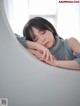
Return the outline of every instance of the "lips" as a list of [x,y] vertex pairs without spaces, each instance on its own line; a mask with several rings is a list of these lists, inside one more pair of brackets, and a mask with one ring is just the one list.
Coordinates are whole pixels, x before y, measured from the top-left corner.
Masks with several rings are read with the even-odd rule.
[[50,42],[46,42],[45,41],[44,46],[48,46],[46,45]]

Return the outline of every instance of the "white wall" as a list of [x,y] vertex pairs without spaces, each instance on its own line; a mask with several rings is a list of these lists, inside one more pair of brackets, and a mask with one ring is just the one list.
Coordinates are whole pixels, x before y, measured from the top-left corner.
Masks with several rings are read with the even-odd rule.
[[[64,38],[73,37],[71,36],[78,38],[76,39],[80,39],[80,29],[79,31],[80,25],[80,4],[78,3],[59,3],[59,0],[57,0],[57,17],[56,22],[54,26],[56,25],[57,30],[59,35]],[[28,9],[29,11],[28,5],[29,1],[27,0],[7,0],[7,1],[5,0],[5,4],[7,5],[6,7],[6,11],[10,22],[11,28],[12,26],[13,31],[21,35],[22,33],[22,31],[23,27],[28,20],[29,18],[29,13]]]
[[21,35],[22,34],[22,30],[24,26],[28,19],[28,0],[13,0],[13,28],[14,32],[15,32]]
[[28,16],[28,0],[6,0],[8,1],[4,0],[5,8],[6,13],[10,24],[13,31],[14,32],[22,36],[22,31],[23,27],[27,21],[29,17]]
[[78,38],[76,39],[80,39],[80,23],[79,25],[80,20],[79,7],[79,3],[58,3],[58,7],[57,10],[58,8],[57,22],[57,28],[59,35],[65,38],[69,37],[73,37],[71,36]]
[[5,4],[4,8],[5,6],[5,11],[8,19],[11,26],[13,26],[13,0],[4,0],[4,6]]

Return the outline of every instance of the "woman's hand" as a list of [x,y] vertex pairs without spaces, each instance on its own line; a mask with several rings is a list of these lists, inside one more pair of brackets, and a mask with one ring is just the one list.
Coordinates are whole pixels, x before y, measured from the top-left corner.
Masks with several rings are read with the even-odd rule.
[[39,60],[44,62],[48,64],[51,65],[55,66],[55,62],[57,61],[54,56],[53,56],[52,60],[48,59],[47,62],[46,62],[46,58],[43,58],[42,60],[42,56],[43,54],[36,50],[30,49],[27,50],[34,55],[34,57],[35,55],[38,60],[39,58]]
[[38,50],[42,55],[43,56],[39,59],[43,61],[45,58],[46,63],[48,60],[51,60],[56,57],[52,57],[54,56],[50,53],[49,49],[48,49],[42,45],[38,43],[36,43],[36,50]]
[[53,66],[57,66],[57,61],[54,57],[52,60],[48,60],[47,63],[45,59],[43,61],[48,64]]
[[30,49],[34,49],[38,51],[38,52],[42,54],[42,58],[41,56],[40,60],[44,60],[44,58],[47,63],[48,60],[52,60],[54,58],[52,54],[50,53],[49,49],[48,49],[42,45],[36,42],[28,41],[27,42],[28,46]]
[[34,55],[35,56],[37,56],[35,57],[39,59],[43,56],[42,55],[39,51],[32,49],[28,49],[28,51]]

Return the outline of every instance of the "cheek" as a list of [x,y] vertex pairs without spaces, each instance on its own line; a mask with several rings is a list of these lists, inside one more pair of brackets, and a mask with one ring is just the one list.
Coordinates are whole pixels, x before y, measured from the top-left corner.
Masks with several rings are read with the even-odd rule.
[[53,35],[49,34],[47,35],[47,39],[52,40],[53,40]]
[[41,40],[39,38],[36,42],[40,44],[42,44]]

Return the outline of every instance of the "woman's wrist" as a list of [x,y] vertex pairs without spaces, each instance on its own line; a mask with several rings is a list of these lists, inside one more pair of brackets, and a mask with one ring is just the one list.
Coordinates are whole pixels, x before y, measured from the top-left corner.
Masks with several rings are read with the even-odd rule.
[[58,60],[53,60],[52,64],[53,66],[58,67]]
[[31,41],[27,40],[27,44],[29,49],[36,49],[36,42]]

